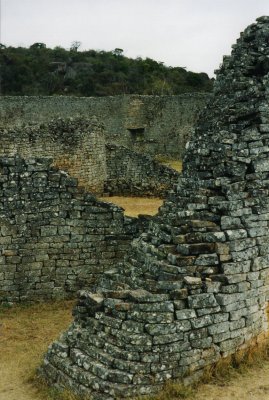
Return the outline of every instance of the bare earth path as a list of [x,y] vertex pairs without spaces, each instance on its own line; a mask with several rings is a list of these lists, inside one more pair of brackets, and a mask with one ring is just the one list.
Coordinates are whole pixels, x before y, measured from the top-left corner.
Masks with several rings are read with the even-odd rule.
[[151,198],[131,197],[114,196],[110,197],[102,197],[100,200],[111,202],[125,209],[125,215],[133,217],[137,217],[139,214],[154,215],[158,212],[158,208],[163,204],[163,199]]

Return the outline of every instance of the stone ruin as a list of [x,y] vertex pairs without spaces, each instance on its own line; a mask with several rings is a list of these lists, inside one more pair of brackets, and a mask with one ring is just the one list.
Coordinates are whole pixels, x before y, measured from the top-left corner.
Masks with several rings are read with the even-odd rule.
[[74,322],[49,349],[40,372],[50,385],[71,388],[74,392],[87,395],[96,400],[123,398],[156,392],[169,379],[180,379],[188,374],[199,378],[205,367],[241,349],[246,349],[266,336],[268,331],[268,316],[267,312],[269,255],[268,251],[269,187],[269,17],[262,17],[244,31],[234,46],[230,57],[225,57],[217,75],[213,96],[202,116],[186,151],[182,176],[147,230],[134,241],[124,261],[105,273],[93,292],[81,291],[74,312]]
[[106,144],[106,165],[107,175],[104,184],[104,192],[110,195],[125,196],[156,197],[165,198],[168,192],[177,182],[180,175],[177,171],[167,166],[162,164],[155,160],[149,155],[138,153],[123,146],[113,145]]
[[11,302],[34,301],[73,297],[79,289],[92,286],[100,275],[123,257],[128,250],[132,239],[139,234],[140,226],[139,220],[125,217],[121,208],[113,204],[99,201],[91,194],[79,187],[76,179],[50,165],[52,160],[43,158],[23,160],[20,156],[0,158],[0,267],[0,302]]
[[55,166],[67,172],[72,176],[78,179],[79,185],[84,187],[93,193],[102,193],[107,173],[106,168],[105,139],[103,127],[95,118],[90,119],[84,118],[56,118],[46,123],[29,125],[22,127],[13,126],[11,127],[0,128],[1,144],[0,153],[0,157],[10,157],[18,155],[26,160],[30,158],[51,158]]
[[94,116],[103,123],[106,143],[123,146],[133,151],[154,156],[159,155],[170,158],[182,158],[186,142],[201,110],[208,99],[209,93],[186,93],[179,95],[162,96],[142,95],[125,95],[98,97],[52,96],[0,96],[0,127],[24,127],[33,123],[46,123],[52,119],[60,118],[65,119],[71,116],[89,120]]
[[155,161],[151,156],[133,151],[123,146],[107,144],[105,140],[104,126],[94,118],[71,117],[73,118],[57,118],[45,123],[28,125],[23,127],[16,126],[0,128],[1,144],[0,157],[12,157],[18,155],[26,160],[30,158],[52,158],[53,165],[67,172],[73,177],[77,178],[79,186],[83,186],[88,191],[97,195],[104,195],[109,196],[116,195],[147,196],[164,197],[168,190],[177,182],[179,174],[174,170]]

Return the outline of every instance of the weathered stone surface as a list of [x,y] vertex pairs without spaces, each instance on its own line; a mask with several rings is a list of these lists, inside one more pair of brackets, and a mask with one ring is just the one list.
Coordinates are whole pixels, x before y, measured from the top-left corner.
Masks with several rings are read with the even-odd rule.
[[188,93],[175,96],[147,96],[133,95],[98,97],[50,96],[0,96],[0,126],[26,125],[36,123],[46,123],[52,119],[73,117],[88,118],[96,117],[103,123],[106,136],[106,143],[122,146],[137,152],[154,156],[159,155],[170,158],[177,158],[182,156],[187,141],[200,111],[207,102],[209,95],[205,93]]
[[[174,170],[159,163],[150,156],[141,154],[122,146],[106,144],[104,128],[102,124],[98,123],[95,117],[91,119],[78,117],[77,118],[55,119],[45,124],[19,127],[15,126],[9,129],[0,128],[1,141],[0,156],[11,156],[18,155],[25,159],[41,157],[51,157],[54,165],[78,179],[78,183],[89,191],[98,195],[122,195],[156,196],[162,197],[170,190],[177,181],[179,174]],[[35,180],[32,185],[37,188],[48,183],[52,186],[57,187],[57,178],[47,178],[43,171],[34,166],[35,172]],[[0,98],[0,113],[2,100]],[[33,172],[29,166],[29,172]]]
[[[268,233],[267,224],[269,184],[267,176],[269,105],[269,68],[266,60],[269,56],[269,17],[262,17],[242,33],[229,57],[225,57],[217,75],[212,99],[200,117],[196,130],[188,145],[184,159],[182,175],[155,218],[151,220],[148,229],[134,242],[124,261],[97,284],[97,290],[104,293],[104,310],[99,311],[96,317],[83,318],[83,314],[76,313],[75,325],[71,325],[60,341],[62,346],[58,347],[57,342],[47,351],[41,372],[50,384],[70,387],[79,393],[81,386],[94,396],[103,398],[114,389],[112,397],[128,397],[147,393],[171,377],[182,378],[188,373],[199,374],[203,368],[234,352],[268,330],[268,316],[266,312],[268,293]],[[81,376],[87,372],[83,360],[89,350],[93,358],[86,364],[91,375],[81,383]],[[109,291],[121,290],[125,290],[122,296],[109,298]],[[102,314],[116,320],[102,324]],[[72,364],[72,373],[62,376]],[[123,361],[128,360],[130,366],[125,370]],[[111,352],[115,359],[111,365]],[[92,375],[98,384],[93,384]],[[125,325],[130,320],[127,331]],[[126,297],[128,289],[131,294]]]
[[189,307],[192,308],[201,308],[214,307],[218,306],[218,304],[214,295],[213,294],[205,293],[201,293],[203,294],[198,294],[193,296],[189,296],[188,301]]
[[[77,180],[54,167],[50,167],[51,159],[36,159],[24,160],[17,156],[0,158],[0,215],[1,223],[0,246],[0,302],[7,301],[15,302],[68,297],[74,297],[77,290],[92,285],[101,274],[118,260],[122,259],[125,251],[129,248],[131,240],[138,234],[138,227],[132,220],[124,217],[122,209],[114,205],[98,201],[94,196],[85,192],[78,187]],[[89,295],[84,294],[83,305],[79,308],[81,314],[88,313],[87,307],[94,306],[89,301]]]
[[113,195],[120,195],[145,196],[150,197],[154,196],[160,197],[164,197],[168,190],[172,189],[173,185],[178,181],[179,173],[174,170],[159,163],[150,156],[141,154],[130,150],[126,147],[114,145],[106,145],[106,156],[104,162],[106,165],[106,171],[107,175],[104,184],[104,192]]

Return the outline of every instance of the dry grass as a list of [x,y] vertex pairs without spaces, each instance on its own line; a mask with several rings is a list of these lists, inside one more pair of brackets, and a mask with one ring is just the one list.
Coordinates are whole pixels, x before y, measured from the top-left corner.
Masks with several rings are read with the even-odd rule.
[[158,208],[163,204],[163,200],[159,198],[150,198],[132,197],[128,197],[113,196],[109,197],[103,197],[99,200],[110,202],[115,204],[125,209],[125,215],[133,217],[137,217],[139,214],[154,215],[158,212]]
[[188,386],[185,386],[179,383],[168,381],[164,386],[163,390],[158,394],[157,395],[147,396],[140,397],[134,400],[175,400],[190,399],[190,397],[194,395],[194,389]]
[[235,353],[225,358],[220,359],[215,365],[206,369],[203,378],[203,383],[213,382],[219,384],[226,384],[232,379],[238,378],[240,376],[251,372],[251,369],[256,368],[254,369],[262,368],[265,362],[269,363],[269,339],[265,334],[261,334],[258,339],[254,339],[250,341],[244,349],[239,350]]
[[[71,310],[73,306],[73,301],[62,301],[53,303],[30,305],[32,306],[15,306],[9,309],[0,308],[0,378],[0,400],[47,400],[55,398],[54,393],[50,393],[41,387],[34,387],[30,382],[35,374],[36,369],[42,360],[43,354],[51,342],[56,339],[60,332],[66,329],[72,319]],[[72,397],[66,397],[67,393],[63,399],[68,400],[73,400]],[[59,396],[55,397],[60,400]]]
[[182,161],[180,160],[169,160],[162,162],[162,164],[174,169],[175,170],[179,172],[183,171],[182,170]]
[[182,160],[176,160],[168,159],[162,156],[157,156],[156,155],[155,160],[159,162],[159,163],[174,169],[175,170],[179,172],[183,171],[182,170]]
[[[33,379],[36,369],[40,364],[44,353],[51,342],[57,338],[60,333],[66,329],[72,319],[71,312],[74,303],[70,301],[61,301],[52,303],[24,306],[16,306],[9,309],[0,308],[0,400],[78,400],[76,396],[66,391],[62,394],[41,384],[33,386]],[[207,384],[191,387],[187,387],[175,382],[168,382],[160,393],[153,396],[143,397],[143,400],[179,400],[183,399],[196,400],[234,400],[241,399],[264,400],[269,399],[269,387],[266,383],[269,375],[269,351],[268,340],[267,336],[260,336],[258,340],[249,343],[247,349],[241,351],[230,357],[221,360],[216,365],[205,372],[202,382]]]

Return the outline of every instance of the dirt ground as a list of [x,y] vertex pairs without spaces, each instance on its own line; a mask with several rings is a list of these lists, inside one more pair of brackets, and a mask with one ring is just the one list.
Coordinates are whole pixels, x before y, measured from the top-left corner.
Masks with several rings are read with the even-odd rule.
[[[56,304],[36,305],[30,306],[26,308],[18,307],[6,310],[0,309],[0,400],[50,400],[48,393],[36,388],[30,381],[34,374],[37,367],[40,363],[48,345],[68,326],[72,318],[71,314],[71,310],[73,306],[73,302],[61,302]],[[189,400],[269,400],[269,362],[265,361],[261,367],[256,367],[242,375],[238,375],[228,382],[217,384],[209,384],[200,386],[194,396],[188,397]]]
[[66,301],[52,304],[42,304],[25,307],[16,307],[9,309],[0,308],[0,400],[44,400],[48,398],[46,395],[32,385],[29,381],[34,377],[36,369],[41,362],[44,353],[50,343],[58,337],[59,333],[67,327],[72,319],[71,310],[74,302]]

